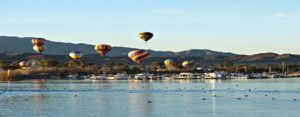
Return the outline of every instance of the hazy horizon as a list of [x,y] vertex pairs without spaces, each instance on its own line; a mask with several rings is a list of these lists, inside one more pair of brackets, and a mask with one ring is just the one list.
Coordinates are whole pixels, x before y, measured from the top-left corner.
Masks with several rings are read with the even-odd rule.
[[[290,53],[293,54],[300,54],[298,43],[300,43],[299,27],[300,25],[300,9],[298,6],[300,1],[288,0],[284,1],[274,0],[267,0],[263,1],[255,0],[251,1],[229,0],[214,0],[208,1],[202,0],[198,1],[190,0],[185,1],[175,0],[171,0],[161,1],[157,0],[151,1],[143,1],[133,0],[127,1],[115,0],[111,1],[91,0],[80,1],[64,0],[41,1],[31,0],[10,0],[8,1],[0,1],[3,6],[0,9],[1,16],[0,21],[0,35],[6,36],[29,37],[42,37],[48,40],[60,42],[73,43],[99,44],[104,43],[114,46],[118,46],[134,48],[149,49],[160,51],[170,51],[177,52],[192,49],[206,49],[215,51],[226,52],[249,55],[260,53],[272,52],[280,54]],[[148,31],[153,33],[154,37],[147,44],[138,38],[138,32]]]

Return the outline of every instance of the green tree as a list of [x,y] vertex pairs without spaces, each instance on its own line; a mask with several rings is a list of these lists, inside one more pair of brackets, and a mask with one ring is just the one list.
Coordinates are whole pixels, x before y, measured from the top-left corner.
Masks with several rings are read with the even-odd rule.
[[38,64],[40,65],[38,66],[45,67],[49,67],[49,62],[47,60],[43,59],[41,60],[40,60]]
[[53,67],[58,65],[60,63],[55,60],[50,60],[42,59],[44,60],[40,60],[38,64],[40,65],[38,66],[45,67]]
[[55,60],[49,60],[48,63],[50,67],[58,66],[59,62]]
[[118,70],[123,69],[124,69],[125,64],[121,63],[116,63],[115,65],[114,63],[114,68]]
[[286,66],[287,72],[291,73],[292,72],[298,71],[298,66],[295,64],[291,64]]
[[160,69],[161,69],[161,68],[164,64],[161,62],[155,61],[151,63],[153,64],[152,65],[157,68]]
[[70,60],[68,64],[68,67],[76,67],[77,65],[75,60]]
[[6,65],[4,67],[4,69],[19,69],[20,68],[19,63],[21,61],[15,61],[11,63],[12,64]]
[[83,68],[85,66],[85,62],[83,60],[79,60],[78,63],[81,68]]
[[70,60],[68,64],[68,67],[84,67],[85,66],[85,62],[82,60]]
[[226,69],[226,67],[230,67],[233,66],[233,63],[228,61],[224,61],[226,62],[223,62],[223,65]]
[[138,69],[142,71],[143,70],[145,70],[145,65],[141,64],[139,64]]
[[114,63],[107,63],[109,64],[104,64],[104,66],[102,66],[106,69],[113,69],[115,65]]
[[3,68],[5,66],[5,62],[2,60],[0,60],[0,68]]

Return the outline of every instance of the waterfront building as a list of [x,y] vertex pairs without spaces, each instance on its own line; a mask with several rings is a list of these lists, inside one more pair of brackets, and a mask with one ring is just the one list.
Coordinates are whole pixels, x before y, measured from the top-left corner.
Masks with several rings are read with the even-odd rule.
[[209,79],[226,79],[227,78],[223,73],[219,72],[214,72],[210,73],[204,73],[204,78]]

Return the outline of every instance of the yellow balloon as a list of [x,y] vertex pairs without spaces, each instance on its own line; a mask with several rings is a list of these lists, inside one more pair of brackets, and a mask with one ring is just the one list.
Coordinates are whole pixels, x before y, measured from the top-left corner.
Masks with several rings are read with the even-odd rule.
[[69,56],[75,60],[81,59],[80,58],[84,55],[80,52],[74,51],[70,53],[69,52]]
[[33,46],[33,48],[35,51],[40,53],[44,51],[46,48],[45,46]]
[[153,37],[153,33],[149,32],[143,32],[139,33],[139,38],[140,38],[145,41],[147,42],[149,40]]

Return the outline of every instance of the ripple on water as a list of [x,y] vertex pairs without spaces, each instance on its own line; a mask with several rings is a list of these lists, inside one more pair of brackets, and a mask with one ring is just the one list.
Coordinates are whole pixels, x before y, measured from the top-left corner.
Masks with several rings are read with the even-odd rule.
[[267,80],[220,80],[216,81],[212,80],[192,81],[188,82],[174,81],[152,81],[152,83],[145,81],[137,81],[137,83],[133,83],[126,81],[101,81],[97,82],[83,81],[51,81],[45,81],[41,83],[36,83],[29,81],[24,82],[20,81],[16,83],[0,83],[0,112],[1,116],[21,116],[23,115],[30,116],[92,116],[157,116],[162,115],[166,117],[181,116],[231,116],[238,115],[242,117],[247,115],[256,116],[295,116],[300,114],[298,110],[300,102],[296,100],[300,98],[300,93],[299,89],[300,79],[292,79],[292,82],[287,79],[275,79],[271,81]]

